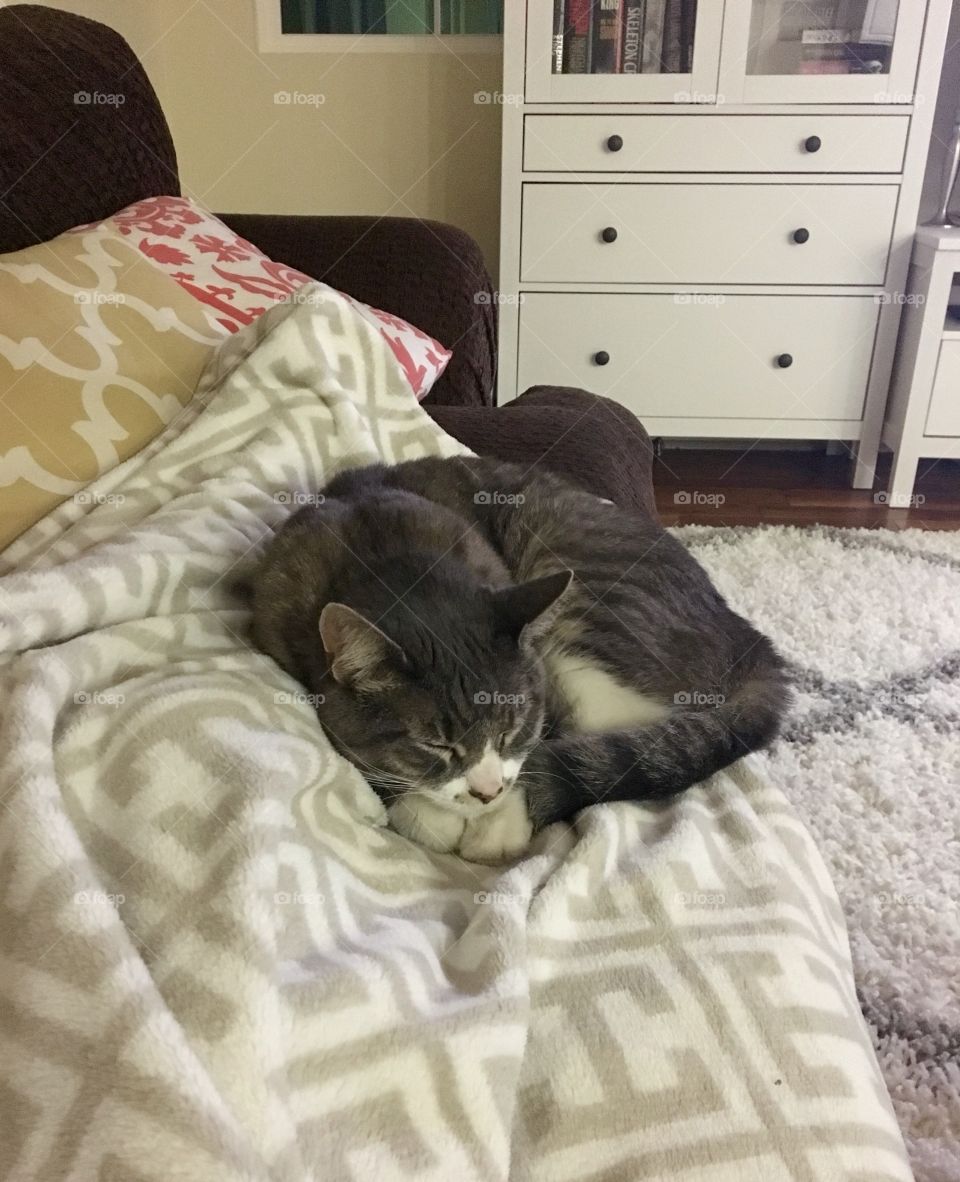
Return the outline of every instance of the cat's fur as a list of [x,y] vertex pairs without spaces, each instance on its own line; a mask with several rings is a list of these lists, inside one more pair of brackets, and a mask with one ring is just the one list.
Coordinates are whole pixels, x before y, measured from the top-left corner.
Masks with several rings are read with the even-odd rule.
[[546,473],[486,459],[426,459],[344,472],[325,489],[322,503],[295,514],[271,543],[254,581],[254,635],[259,645],[318,697],[317,716],[337,748],[360,768],[385,801],[394,827],[427,845],[487,861],[518,853],[536,829],[598,801],[657,799],[676,794],[773,739],[789,697],[781,661],[770,642],[730,609],[690,553],[653,521],[623,511]]

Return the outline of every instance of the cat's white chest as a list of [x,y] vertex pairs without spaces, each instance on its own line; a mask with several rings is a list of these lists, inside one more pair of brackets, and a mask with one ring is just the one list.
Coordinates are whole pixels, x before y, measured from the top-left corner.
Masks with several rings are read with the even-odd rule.
[[587,732],[605,731],[648,726],[659,722],[670,713],[669,707],[661,702],[619,682],[604,670],[592,664],[586,658],[565,652],[555,652],[546,657],[547,672],[570,709],[572,723],[577,730]]

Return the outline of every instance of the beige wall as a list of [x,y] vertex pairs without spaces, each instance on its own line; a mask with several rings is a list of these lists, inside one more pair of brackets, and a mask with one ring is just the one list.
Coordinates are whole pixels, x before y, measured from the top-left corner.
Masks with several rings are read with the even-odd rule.
[[[458,58],[448,53],[259,54],[251,0],[45,0],[42,1],[110,24],[126,37],[145,65],[163,104],[177,146],[183,189],[216,211],[248,212],[394,214],[453,222],[475,236],[495,270],[499,216],[500,108],[474,103],[474,92],[500,89],[500,54],[472,53]],[[324,95],[322,106],[282,106],[273,101],[280,91]]]

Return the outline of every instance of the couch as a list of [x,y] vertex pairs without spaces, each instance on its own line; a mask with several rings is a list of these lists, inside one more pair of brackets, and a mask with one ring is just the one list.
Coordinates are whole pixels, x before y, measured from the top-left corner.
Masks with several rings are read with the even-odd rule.
[[[391,217],[222,213],[218,217],[270,255],[369,304],[402,317],[454,350],[452,360],[424,403],[430,414],[446,431],[478,453],[551,469],[628,509],[653,514],[651,441],[636,417],[616,403],[577,389],[537,386],[503,407],[496,407],[497,309],[494,287],[477,244],[462,230],[437,222]],[[52,8],[23,4],[0,8],[0,254],[45,241],[76,225],[101,219],[149,195],[182,193],[176,153],[169,127],[147,74],[123,37],[103,24]],[[76,91],[124,94],[124,104],[77,104]]]

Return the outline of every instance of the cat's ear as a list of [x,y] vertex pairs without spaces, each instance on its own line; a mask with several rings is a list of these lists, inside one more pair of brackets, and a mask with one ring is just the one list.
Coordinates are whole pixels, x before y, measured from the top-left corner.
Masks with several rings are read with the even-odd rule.
[[362,690],[385,689],[396,682],[396,671],[404,662],[401,648],[365,617],[344,604],[334,602],[326,604],[320,613],[319,628],[324,648],[330,660],[330,670],[335,680],[343,685]]
[[492,592],[495,608],[506,631],[516,637],[524,627],[532,623],[552,606],[568,587],[573,577],[573,570],[565,570]]

